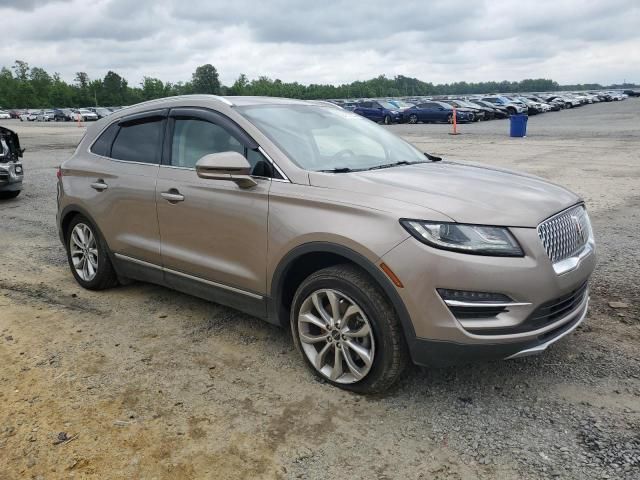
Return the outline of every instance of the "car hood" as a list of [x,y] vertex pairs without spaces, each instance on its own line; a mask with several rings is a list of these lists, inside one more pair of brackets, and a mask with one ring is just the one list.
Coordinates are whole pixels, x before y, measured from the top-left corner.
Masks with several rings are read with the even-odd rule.
[[457,222],[489,225],[523,227],[535,227],[544,219],[580,201],[579,197],[569,190],[531,175],[476,164],[452,162],[447,161],[396,167],[371,171],[334,174],[330,173],[310,172],[310,181],[312,185],[387,198],[419,206],[442,213]]

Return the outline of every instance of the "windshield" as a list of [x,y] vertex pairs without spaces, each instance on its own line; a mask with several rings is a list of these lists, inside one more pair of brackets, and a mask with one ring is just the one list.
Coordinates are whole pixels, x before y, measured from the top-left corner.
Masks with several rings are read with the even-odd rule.
[[403,109],[412,107],[414,105],[403,101],[395,100],[391,102],[389,102],[395,105],[399,108],[403,108]]
[[396,110],[398,107],[389,102],[381,101],[379,102],[378,102],[383,108],[391,110]]
[[339,169],[359,170],[397,162],[425,162],[424,154],[403,140],[367,119],[344,110],[312,105],[261,105],[255,106],[238,107],[238,111],[249,120],[293,160],[301,168],[317,171]]

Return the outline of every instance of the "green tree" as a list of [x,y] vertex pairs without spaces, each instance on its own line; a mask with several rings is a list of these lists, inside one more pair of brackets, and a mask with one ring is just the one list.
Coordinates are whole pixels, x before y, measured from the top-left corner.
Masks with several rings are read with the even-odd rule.
[[116,73],[112,71],[108,71],[102,82],[101,88],[102,92],[99,96],[99,103],[106,105],[122,105],[126,103],[125,100],[127,96],[127,91],[128,85],[126,80]]
[[242,73],[230,88],[229,93],[231,95],[245,95],[245,91],[248,85],[249,85],[249,81],[246,75]]
[[220,83],[218,73],[215,67],[210,64],[206,64],[196,68],[196,69],[192,76],[191,87],[192,93],[211,94],[220,94]]

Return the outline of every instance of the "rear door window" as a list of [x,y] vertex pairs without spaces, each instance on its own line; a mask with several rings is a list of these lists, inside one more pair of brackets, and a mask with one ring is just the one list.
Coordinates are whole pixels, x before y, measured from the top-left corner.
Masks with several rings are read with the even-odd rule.
[[161,144],[164,122],[162,118],[158,117],[152,117],[121,124],[119,131],[113,143],[110,156],[115,159],[143,163],[158,164],[160,159]]

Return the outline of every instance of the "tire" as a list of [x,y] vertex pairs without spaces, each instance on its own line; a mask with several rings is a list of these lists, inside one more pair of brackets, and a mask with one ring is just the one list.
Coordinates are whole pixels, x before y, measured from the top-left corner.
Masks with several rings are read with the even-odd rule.
[[[72,273],[79,285],[88,290],[102,290],[118,285],[117,277],[108,255],[108,249],[104,240],[97,229],[92,222],[82,215],[76,215],[70,223],[65,233],[65,243],[68,262]],[[81,267],[82,277],[73,261],[71,247],[73,241],[75,247],[73,256],[77,259],[80,257],[87,259],[83,265],[90,264],[85,268]],[[79,236],[73,235],[77,228],[84,230],[83,235]],[[83,237],[88,239],[92,237],[93,241],[82,242]],[[86,248],[83,253],[81,243],[85,244]],[[86,233],[85,227],[91,233],[90,237]],[[94,275],[89,275],[92,269],[94,270]],[[79,251],[79,255],[74,254]],[[76,243],[79,239],[80,243]]]
[[383,120],[383,123],[386,125],[390,125],[392,122],[391,117],[388,115],[386,115]]
[[0,199],[11,199],[15,198],[19,195],[21,191],[19,190],[15,191],[0,192]]
[[412,114],[409,116],[408,123],[411,124],[417,124],[418,122],[418,117],[416,114]]
[[[309,369],[318,377],[339,388],[365,394],[380,392],[390,388],[400,377],[408,362],[407,348],[397,315],[379,286],[364,272],[355,266],[346,263],[319,270],[304,280],[297,290],[293,300],[290,324],[295,345]],[[346,322],[336,328],[331,328],[324,317],[333,318],[332,297],[338,310],[338,317],[344,321],[345,313],[354,307]],[[339,368],[335,368],[336,357],[340,363]],[[324,314],[318,309],[317,304],[321,304]],[[365,352],[364,357],[356,351]],[[303,318],[311,318],[315,321],[308,321]],[[370,359],[368,366],[365,357]]]
[[451,114],[450,113],[447,117],[447,123],[452,124],[453,122],[453,115]]

